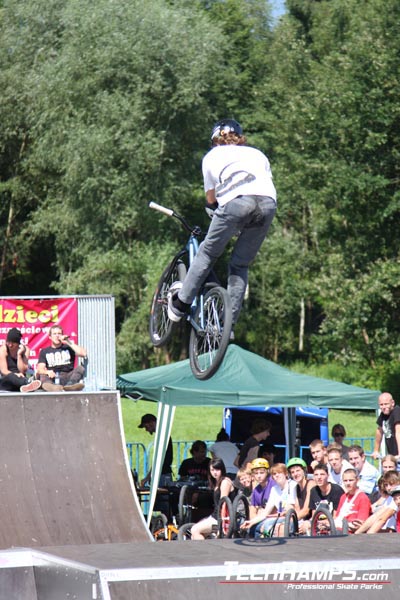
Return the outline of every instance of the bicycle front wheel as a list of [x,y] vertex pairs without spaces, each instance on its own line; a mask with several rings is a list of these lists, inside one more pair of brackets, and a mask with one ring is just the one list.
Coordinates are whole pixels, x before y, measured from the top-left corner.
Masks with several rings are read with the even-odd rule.
[[223,287],[216,286],[209,290],[205,295],[203,299],[203,304],[200,302],[195,314],[190,336],[189,351],[190,365],[193,373],[197,379],[205,380],[211,377],[218,370],[226,352],[229,343],[232,326],[232,316],[231,301],[227,291]]
[[186,267],[184,263],[180,261],[177,262],[173,261],[163,272],[158,283],[152,300],[149,324],[149,331],[152,344],[156,347],[160,347],[166,345],[169,341],[172,335],[174,323],[168,317],[168,294],[171,284],[177,281],[183,281],[186,275]]

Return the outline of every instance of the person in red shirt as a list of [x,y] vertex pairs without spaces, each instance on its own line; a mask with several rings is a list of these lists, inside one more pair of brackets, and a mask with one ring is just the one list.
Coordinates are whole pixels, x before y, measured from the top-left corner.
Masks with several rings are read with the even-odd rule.
[[371,513],[371,504],[367,495],[358,488],[358,474],[356,469],[346,469],[343,474],[343,486],[346,492],[340,499],[338,507],[334,514],[335,522],[336,526],[341,530],[344,518],[348,522],[349,532],[354,533],[360,526],[367,519]]

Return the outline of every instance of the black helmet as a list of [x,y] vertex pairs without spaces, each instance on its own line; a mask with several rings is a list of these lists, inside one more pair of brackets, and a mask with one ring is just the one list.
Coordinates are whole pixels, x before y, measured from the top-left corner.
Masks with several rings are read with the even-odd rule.
[[212,130],[211,137],[211,141],[216,137],[221,135],[221,132],[228,133],[235,133],[242,136],[243,132],[241,125],[236,121],[232,119],[223,119],[217,122],[216,122]]

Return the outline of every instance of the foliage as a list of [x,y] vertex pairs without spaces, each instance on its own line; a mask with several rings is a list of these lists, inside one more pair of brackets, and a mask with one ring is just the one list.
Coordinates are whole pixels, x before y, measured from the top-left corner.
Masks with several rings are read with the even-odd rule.
[[[288,14],[272,29],[269,4],[260,0],[128,0],[91,2],[87,0],[2,0],[0,18],[0,231],[3,241],[0,254],[0,284],[3,294],[112,293],[117,301],[118,369],[131,370],[180,358],[185,344],[182,336],[167,352],[152,350],[147,333],[148,305],[159,274],[185,236],[173,221],[146,209],[150,199],[173,207],[204,227],[200,158],[207,151],[209,130],[214,119],[227,115],[242,120],[249,142],[266,152],[271,161],[279,199],[277,217],[250,274],[249,296],[236,332],[238,342],[273,360],[338,363],[372,387],[398,383],[399,248],[397,230],[400,209],[399,142],[400,43],[397,28],[400,17],[398,0],[286,0]],[[218,264],[222,272],[226,265],[226,255]]]

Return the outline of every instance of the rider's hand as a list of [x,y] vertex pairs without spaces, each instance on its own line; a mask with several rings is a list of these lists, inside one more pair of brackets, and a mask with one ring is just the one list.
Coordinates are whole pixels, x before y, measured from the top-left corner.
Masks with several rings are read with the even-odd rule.
[[218,202],[213,202],[215,203],[207,203],[205,207],[205,210],[209,217],[212,218],[213,218],[214,212],[218,207]]

